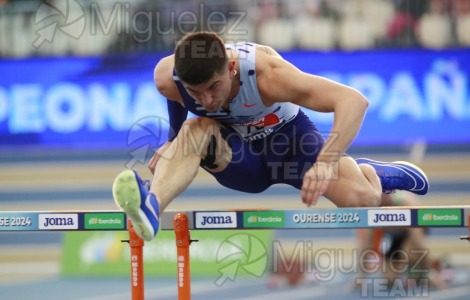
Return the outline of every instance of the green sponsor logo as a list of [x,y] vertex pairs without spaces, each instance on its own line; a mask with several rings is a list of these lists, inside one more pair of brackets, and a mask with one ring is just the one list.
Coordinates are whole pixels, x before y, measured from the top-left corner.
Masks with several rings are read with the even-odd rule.
[[244,227],[255,228],[281,227],[285,227],[285,216],[284,212],[278,211],[260,211],[256,212],[244,212],[243,215]]
[[461,209],[427,209],[425,210],[418,210],[418,225],[425,226],[462,226]]
[[124,229],[125,227],[124,214],[118,213],[94,213],[90,214],[85,214],[84,225],[85,229]]

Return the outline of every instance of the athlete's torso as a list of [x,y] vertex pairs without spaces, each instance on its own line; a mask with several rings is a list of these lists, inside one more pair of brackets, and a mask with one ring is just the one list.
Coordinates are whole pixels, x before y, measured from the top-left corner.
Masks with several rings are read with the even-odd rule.
[[228,109],[221,109],[216,112],[209,112],[193,98],[189,95],[176,75],[174,75],[174,79],[182,96],[185,107],[194,114],[199,116],[212,118],[217,120],[223,124],[231,127],[241,135],[246,141],[261,139],[274,132],[285,124],[293,119],[299,113],[299,106],[289,102],[278,102],[268,107],[264,105],[259,93],[257,84],[255,62],[256,44],[250,43],[239,43],[235,44],[225,44],[226,48],[238,51],[240,70],[240,88],[237,95],[229,104]]

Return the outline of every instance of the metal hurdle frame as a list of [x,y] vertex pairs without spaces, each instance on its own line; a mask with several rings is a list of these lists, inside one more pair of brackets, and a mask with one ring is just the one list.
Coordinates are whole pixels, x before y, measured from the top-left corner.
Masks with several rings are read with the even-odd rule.
[[[191,300],[190,255],[189,247],[193,241],[190,237],[190,230],[265,229],[336,229],[357,228],[378,229],[373,236],[373,250],[380,252],[379,246],[384,227],[467,227],[469,231],[468,236],[463,236],[459,239],[470,241],[470,206],[439,206],[356,208],[311,209],[295,210],[211,210],[167,211],[161,217],[160,230],[171,230],[175,232],[177,255],[176,265],[177,269],[178,300]],[[130,238],[122,241],[130,244],[130,276],[132,300],[143,300],[145,295],[144,290],[144,265],[143,248],[145,243],[136,233],[132,224],[121,211],[40,211],[30,212],[16,211],[0,212],[0,232],[23,231],[96,231],[85,227],[85,215],[101,213],[122,214],[125,221],[122,228],[110,229],[103,229],[103,231],[122,231],[127,230]],[[449,225],[438,225],[420,224],[418,217],[420,210],[433,211],[437,212],[445,210],[451,210],[460,213],[460,223]],[[282,213],[285,218],[285,226],[254,226],[244,221],[244,214],[255,214],[259,212],[267,213],[271,212]],[[207,228],[196,222],[199,214],[207,216],[221,216],[225,214],[229,214],[234,217],[232,227],[212,225]],[[371,213],[382,212],[383,215],[392,215],[398,212],[405,212],[409,218],[405,224],[392,220],[382,224],[371,225],[372,220]],[[336,216],[343,216],[342,222],[301,222],[300,215],[323,215],[332,213]],[[46,216],[53,216],[59,220],[63,216],[71,217],[72,222],[65,224],[60,224],[51,229],[43,228],[39,222]],[[344,216],[352,218],[344,220]]]

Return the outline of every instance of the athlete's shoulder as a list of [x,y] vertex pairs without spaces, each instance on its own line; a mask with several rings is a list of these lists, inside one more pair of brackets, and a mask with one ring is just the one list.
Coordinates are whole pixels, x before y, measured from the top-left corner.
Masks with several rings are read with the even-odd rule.
[[269,57],[273,57],[282,58],[280,54],[275,50],[271,47],[266,45],[257,44],[256,46],[257,56],[261,55],[264,56]]
[[269,105],[276,101],[267,95],[271,94],[268,91],[272,88],[271,85],[275,70],[285,64],[286,62],[279,53],[270,46],[262,45],[257,45],[256,50],[256,65],[255,65],[258,90],[264,102]]
[[271,67],[272,65],[284,60],[280,54],[275,50],[272,47],[264,45],[257,45],[256,50],[256,58],[257,66],[264,67]]
[[170,55],[161,59],[157,64],[154,70],[154,81],[157,88],[160,93],[164,96],[170,99],[179,101],[181,100],[181,96],[175,82],[173,78],[174,60],[174,55]]
[[281,55],[275,50],[271,47],[264,45],[256,45],[256,65],[257,77],[265,75],[269,75],[274,68],[280,64],[285,63],[285,62]]

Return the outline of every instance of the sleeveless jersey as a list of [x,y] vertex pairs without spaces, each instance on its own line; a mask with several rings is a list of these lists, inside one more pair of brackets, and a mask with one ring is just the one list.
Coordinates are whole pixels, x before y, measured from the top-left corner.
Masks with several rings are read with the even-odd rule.
[[187,93],[177,75],[174,73],[174,79],[183,98],[184,105],[189,111],[198,116],[206,117],[215,119],[225,126],[229,126],[242,136],[244,140],[251,141],[261,139],[275,132],[287,123],[295,118],[299,111],[299,106],[289,102],[281,102],[275,103],[268,107],[263,104],[258,90],[255,67],[255,52],[256,44],[252,43],[238,43],[236,44],[226,44],[226,49],[232,49],[237,51],[239,56],[240,74],[240,89],[237,95],[233,100],[229,102],[229,108],[220,110],[215,112],[209,112],[193,98]]

